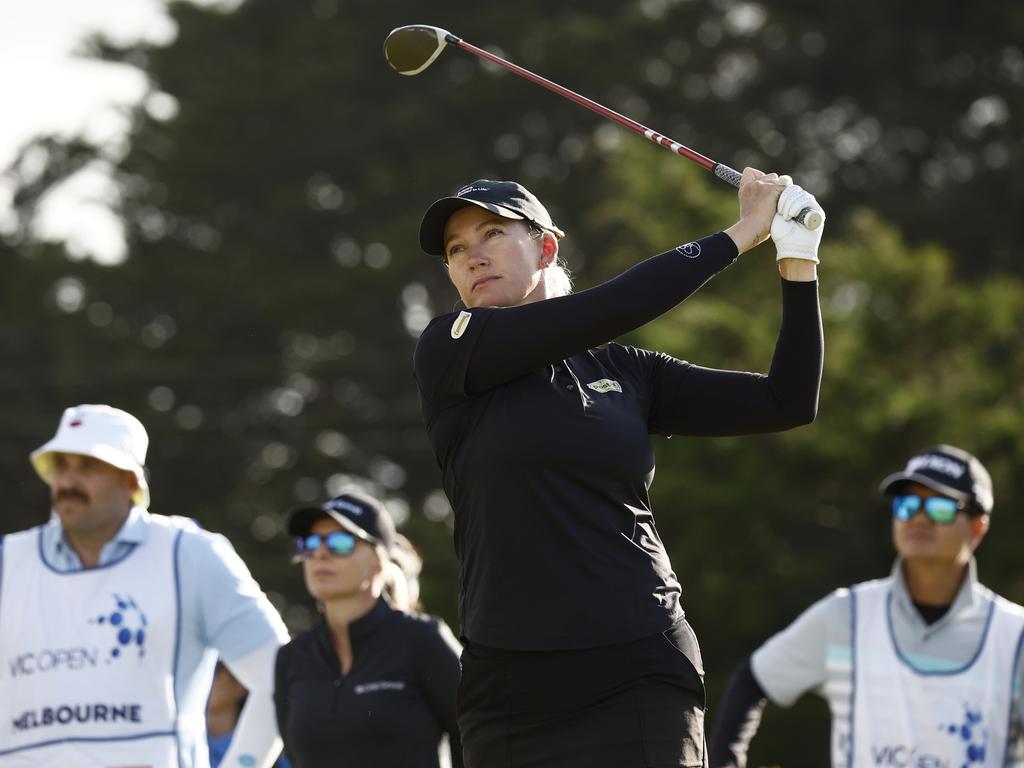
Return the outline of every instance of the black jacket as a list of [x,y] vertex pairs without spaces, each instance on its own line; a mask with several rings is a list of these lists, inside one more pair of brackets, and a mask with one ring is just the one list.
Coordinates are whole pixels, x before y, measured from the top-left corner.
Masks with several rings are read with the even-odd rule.
[[[665,630],[682,616],[679,585],[655,524],[649,494],[656,464],[650,435],[721,436],[780,431],[814,419],[824,355],[816,282],[782,281],[782,322],[769,375],[705,368],[659,353],[606,342],[648,322],[679,303],[736,258],[738,248],[728,236],[721,233],[650,258],[604,284],[580,293],[506,308],[477,308],[435,319],[420,336],[414,360],[423,416],[455,516],[454,542],[460,561],[460,635],[470,643],[508,650],[539,651],[593,648],[630,642]],[[680,503],[678,514],[695,514]]]
[[296,768],[438,768],[438,746],[443,732],[449,734],[453,768],[462,768],[462,749],[455,717],[456,694],[459,677],[459,647],[448,627],[439,618],[398,612],[381,599],[370,613],[349,625],[354,660],[349,674],[343,677],[325,620],[282,647],[277,656],[274,694],[278,724],[284,743],[285,753]]

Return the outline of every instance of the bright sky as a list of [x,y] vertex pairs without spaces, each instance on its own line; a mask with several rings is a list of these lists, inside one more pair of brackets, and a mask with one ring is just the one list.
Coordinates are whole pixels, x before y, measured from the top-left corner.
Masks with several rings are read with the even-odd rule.
[[[74,55],[84,37],[98,31],[120,44],[142,39],[165,43],[175,36],[175,27],[166,14],[162,0],[0,0],[0,104],[4,105],[0,125],[0,170],[7,168],[25,142],[40,134],[82,135],[91,141],[116,143],[128,128],[123,108],[139,102],[148,89],[144,76],[130,67],[88,60]],[[100,167],[86,169],[46,197],[35,226],[38,235],[67,241],[71,253],[113,263],[124,258],[123,230],[102,204],[116,193]],[[10,185],[0,177],[0,231],[10,231],[12,226]]]

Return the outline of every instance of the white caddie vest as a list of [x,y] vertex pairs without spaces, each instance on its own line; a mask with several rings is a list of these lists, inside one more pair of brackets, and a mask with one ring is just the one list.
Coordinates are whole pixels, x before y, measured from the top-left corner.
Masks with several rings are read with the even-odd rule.
[[42,560],[40,527],[4,537],[0,594],[0,768],[27,766],[34,768],[178,768],[174,671],[179,627],[179,601],[175,549],[182,530],[154,515],[145,540],[123,559],[107,566],[65,573],[55,571]]
[[890,620],[891,578],[854,586],[854,680],[851,766],[879,768],[979,768],[1003,766],[1008,743],[1014,663],[1024,628],[1024,609],[985,589],[988,599],[978,610],[988,610],[987,624],[975,656],[960,669],[947,672],[923,672],[915,669],[896,647]]

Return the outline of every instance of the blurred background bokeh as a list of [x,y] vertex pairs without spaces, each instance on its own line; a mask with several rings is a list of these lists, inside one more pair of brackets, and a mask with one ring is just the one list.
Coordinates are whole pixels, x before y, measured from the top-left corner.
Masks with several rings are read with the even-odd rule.
[[[915,4],[647,0],[496,4],[351,0],[248,0],[230,5],[170,3],[158,35],[93,34],[78,45],[81,55],[139,78],[141,96],[120,107],[121,131],[42,133],[19,145],[0,178],[0,484],[5,509],[0,533],[44,522],[49,498],[25,457],[52,434],[65,405],[105,402],[136,413],[150,431],[153,511],[190,516],[231,539],[295,631],[316,617],[287,554],[284,513],[354,482],[381,496],[424,556],[423,597],[427,608],[457,625],[451,515],[421,423],[410,364],[415,338],[433,315],[450,311],[456,298],[439,264],[418,252],[418,219],[429,202],[476,178],[516,178],[544,199],[567,236],[563,250],[583,289],[652,254],[733,223],[736,192],[699,168],[530,83],[452,49],[418,78],[399,77],[384,62],[381,43],[392,28],[413,22],[438,25],[597,100],[724,163],[790,173],[818,196],[829,212],[820,272],[827,354],[817,423],[777,437],[659,440],[653,504],[708,666],[710,719],[730,670],[757,644],[831,589],[888,572],[892,557],[887,516],[876,482],[923,446],[946,440],[978,454],[994,475],[996,504],[992,531],[979,554],[982,581],[1017,602],[1024,602],[1024,343],[1022,106],[1024,101],[1024,5],[988,0]],[[747,254],[685,305],[625,340],[709,366],[766,371],[779,321],[779,289],[771,245]],[[809,699],[790,711],[770,710],[751,756],[755,764],[826,765],[828,734],[825,704]],[[63,233],[52,225],[55,201],[77,187],[86,190]],[[32,91],[34,70],[27,65],[4,73]]]

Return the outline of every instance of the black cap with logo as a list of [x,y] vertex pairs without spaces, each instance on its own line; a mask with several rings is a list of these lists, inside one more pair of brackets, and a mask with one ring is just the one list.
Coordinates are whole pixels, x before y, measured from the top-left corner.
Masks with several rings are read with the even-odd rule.
[[356,536],[372,543],[383,545],[389,551],[394,547],[396,539],[396,530],[391,516],[380,502],[372,497],[356,491],[348,491],[317,506],[307,506],[294,509],[289,513],[287,526],[290,535],[295,537],[306,536],[317,519],[327,517],[334,520],[345,529]]
[[991,514],[994,503],[992,481],[988,472],[977,458],[963,450],[949,445],[940,444],[922,451],[910,459],[903,471],[888,476],[881,482],[880,491],[886,495],[896,495],[906,482],[916,482],[946,496],[969,503],[969,512],[976,515]]
[[449,218],[458,210],[469,205],[474,205],[506,218],[527,221],[553,233],[559,240],[565,235],[553,222],[550,215],[539,199],[523,186],[514,181],[497,181],[482,179],[462,187],[454,196],[439,199],[429,207],[422,220],[419,232],[420,246],[426,254],[444,257],[444,229]]

